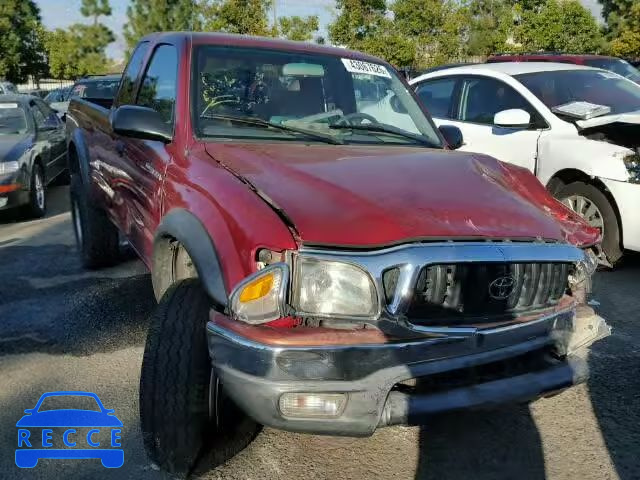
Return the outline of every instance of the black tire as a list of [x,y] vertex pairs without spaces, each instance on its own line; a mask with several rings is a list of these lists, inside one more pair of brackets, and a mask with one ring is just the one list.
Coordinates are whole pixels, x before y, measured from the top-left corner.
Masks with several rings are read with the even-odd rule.
[[171,473],[184,476],[190,473],[200,456],[208,447],[213,455],[208,460],[209,467],[217,466],[244,449],[255,437],[261,427],[241,412],[222,392],[221,385],[212,368],[207,346],[206,325],[210,307],[209,299],[197,279],[188,279],[177,282],[166,291],[153,315],[145,347],[140,380],[140,416],[145,448],[151,460],[162,469]]
[[602,250],[607,260],[611,266],[615,265],[623,256],[623,250],[621,244],[621,233],[619,221],[613,206],[608,197],[598,188],[594,185],[582,182],[573,182],[562,187],[555,197],[562,201],[572,196],[577,195],[584,197],[595,205],[601,214],[604,226],[604,234],[602,242]]
[[46,193],[43,167],[37,163],[33,165],[30,183],[29,198],[29,202],[27,206],[27,215],[32,218],[41,218],[45,216],[46,212]]
[[71,200],[72,221],[77,244],[80,253],[83,266],[89,269],[94,269],[114,265],[119,259],[119,238],[118,231],[108,218],[104,211],[92,205],[89,200],[86,188],[81,179],[78,175],[72,175],[71,180],[70,194]]

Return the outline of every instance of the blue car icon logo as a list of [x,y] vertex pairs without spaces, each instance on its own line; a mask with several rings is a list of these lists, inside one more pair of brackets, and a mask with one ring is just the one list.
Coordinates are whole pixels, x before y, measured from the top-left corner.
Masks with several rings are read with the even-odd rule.
[[[106,409],[95,393],[78,391],[47,392],[41,396],[34,408],[25,410],[25,415],[15,424],[18,429],[18,447],[15,452],[15,464],[21,468],[34,468],[40,459],[100,459],[103,466],[107,468],[120,468],[124,462],[124,453],[121,447],[121,433],[123,424],[114,414],[114,410]],[[66,408],[67,403],[82,404],[82,408]],[[65,408],[51,408],[61,405]]]

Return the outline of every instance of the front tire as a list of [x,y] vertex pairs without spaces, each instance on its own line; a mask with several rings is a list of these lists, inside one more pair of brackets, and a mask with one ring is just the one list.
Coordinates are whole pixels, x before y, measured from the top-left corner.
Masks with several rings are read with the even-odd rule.
[[623,255],[621,244],[621,232],[618,218],[611,202],[603,192],[595,186],[584,182],[573,182],[561,188],[556,196],[560,201],[587,221],[591,225],[602,230],[603,235],[602,246],[602,253],[606,258],[606,262],[611,266],[615,265]]
[[212,467],[222,463],[246,447],[257,435],[260,426],[238,410],[228,397],[224,396],[219,379],[212,368],[207,345],[206,326],[210,305],[208,297],[196,279],[188,279],[177,282],[166,291],[153,315],[144,352],[140,382],[140,409],[141,425],[145,447],[151,460],[161,468],[173,474],[186,475],[192,470],[200,454],[208,447],[213,449]]
[[33,166],[30,183],[28,211],[28,215],[33,218],[41,218],[45,216],[46,212],[46,196],[44,174],[42,166],[36,163]]
[[81,179],[78,175],[72,175],[70,188],[72,219],[76,242],[81,255],[82,264],[85,268],[94,269],[113,265],[119,260],[119,238],[118,231],[108,218],[104,211],[94,206],[90,202],[86,188]]

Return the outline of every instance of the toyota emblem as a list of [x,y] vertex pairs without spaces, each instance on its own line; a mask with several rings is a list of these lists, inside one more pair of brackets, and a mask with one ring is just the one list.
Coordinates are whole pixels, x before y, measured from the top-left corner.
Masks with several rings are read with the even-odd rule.
[[489,293],[490,297],[496,300],[505,300],[513,293],[514,289],[515,281],[512,276],[504,276],[496,279],[490,283],[489,288]]

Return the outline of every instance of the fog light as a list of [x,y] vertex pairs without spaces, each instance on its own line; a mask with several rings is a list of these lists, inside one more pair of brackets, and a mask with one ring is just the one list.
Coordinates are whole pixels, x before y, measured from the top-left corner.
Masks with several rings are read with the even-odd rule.
[[338,418],[343,412],[347,402],[347,395],[340,393],[333,393],[329,394],[319,393],[284,393],[279,400],[279,407],[282,414],[287,417],[310,418]]
[[0,197],[0,208],[4,207],[8,202],[8,198],[4,197]]

